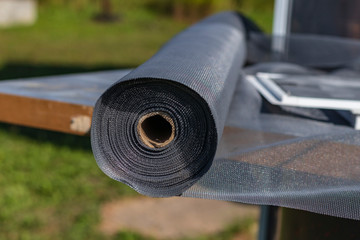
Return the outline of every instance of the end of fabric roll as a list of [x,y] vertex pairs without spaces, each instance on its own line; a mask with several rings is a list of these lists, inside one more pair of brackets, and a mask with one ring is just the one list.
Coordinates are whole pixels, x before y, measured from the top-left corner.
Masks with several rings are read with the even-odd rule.
[[138,123],[137,127],[137,131],[141,141],[147,146],[151,148],[161,148],[166,146],[172,142],[175,136],[175,126],[172,118],[167,114],[163,112],[151,112],[141,117]]

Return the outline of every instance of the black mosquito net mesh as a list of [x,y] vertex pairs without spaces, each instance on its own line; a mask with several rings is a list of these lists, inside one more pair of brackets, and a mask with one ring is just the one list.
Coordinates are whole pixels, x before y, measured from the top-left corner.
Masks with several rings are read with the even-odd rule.
[[[352,129],[349,125],[336,111],[328,110],[273,106],[266,101],[243,76],[259,72],[306,74],[348,75],[359,76],[355,66],[355,53],[336,56],[337,44],[348,46],[345,42],[335,40],[329,43],[335,49],[331,59],[326,51],[327,44],[318,44],[324,48],[318,49],[312,39],[300,38],[289,39],[295,43],[286,56],[293,63],[285,63],[283,58],[277,58],[279,62],[261,63],[272,55],[269,45],[272,39],[257,32],[251,32],[252,28],[238,13],[226,12],[215,15],[200,22],[174,37],[153,57],[110,87],[97,101],[94,112],[91,133],[93,151],[98,165],[109,177],[129,185],[142,194],[159,197],[174,196],[193,197],[282,206],[353,219],[360,219],[360,133]],[[351,49],[359,49],[359,42],[351,42]],[[331,68],[331,71],[324,72],[313,67]],[[312,52],[318,50],[322,53],[318,55]],[[254,64],[245,67],[246,62]]]

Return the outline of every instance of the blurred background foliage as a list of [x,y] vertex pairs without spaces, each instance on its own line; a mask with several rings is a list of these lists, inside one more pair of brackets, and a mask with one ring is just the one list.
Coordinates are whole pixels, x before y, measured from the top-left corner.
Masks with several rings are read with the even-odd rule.
[[[258,0],[92,0],[38,0],[38,21],[33,25],[0,29],[0,80],[27,77],[135,67],[148,59],[170,38],[194,22],[210,14],[224,10],[239,10],[252,19],[265,31],[269,32],[271,28],[273,5],[273,1]],[[115,199],[138,196],[135,192],[105,176],[98,168],[93,158],[88,137],[80,137],[1,124],[0,133],[0,239],[107,239],[96,229],[99,222],[99,210],[102,204]],[[230,239],[240,231],[247,230],[237,222],[236,228],[211,236],[204,236],[200,239]],[[147,239],[141,235],[124,231],[109,239]]]
[[182,17],[179,19],[193,19],[193,17],[203,17],[213,12],[226,9],[244,9],[245,11],[259,9],[262,11],[270,10],[271,12],[273,8],[273,1],[263,0],[252,0],[254,1],[246,0],[171,0],[173,1],[165,0],[133,0],[131,1],[121,0],[52,0],[37,0],[41,6],[47,5],[60,6],[67,6],[79,10],[84,9],[91,5],[95,4],[117,6],[142,8],[143,7],[148,8],[158,13],[166,15],[170,15],[175,18]]
[[178,32],[207,15],[224,10],[238,10],[255,21],[266,32],[271,31],[273,1],[256,0],[130,0],[39,0],[38,19],[34,25],[26,27],[19,26],[0,30],[0,79],[4,79],[45,75],[119,68],[135,67],[148,59],[168,40]]

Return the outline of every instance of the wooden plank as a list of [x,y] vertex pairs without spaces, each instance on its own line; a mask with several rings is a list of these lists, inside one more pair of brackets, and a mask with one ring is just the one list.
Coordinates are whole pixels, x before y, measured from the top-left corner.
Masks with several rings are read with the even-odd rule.
[[93,106],[88,106],[40,99],[4,94],[0,93],[0,121],[20,125],[44,129],[57,131],[80,135],[89,134],[91,118],[93,110]]
[[77,74],[49,77],[26,79],[4,81],[0,82],[0,121],[8,123],[38,128],[80,135],[85,135],[89,133],[94,104],[101,94],[112,84],[123,76],[127,74],[130,70],[119,70],[115,71],[110,71],[93,73]]

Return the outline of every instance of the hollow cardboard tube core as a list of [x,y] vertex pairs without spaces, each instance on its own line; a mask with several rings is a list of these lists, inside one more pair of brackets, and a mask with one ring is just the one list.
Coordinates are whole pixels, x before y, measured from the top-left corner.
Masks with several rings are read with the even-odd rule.
[[137,130],[139,135],[142,142],[149,147],[154,148],[159,148],[163,147],[167,145],[174,139],[175,133],[175,128],[174,123],[171,117],[165,113],[161,112],[153,112],[145,115],[141,117],[138,123]]

